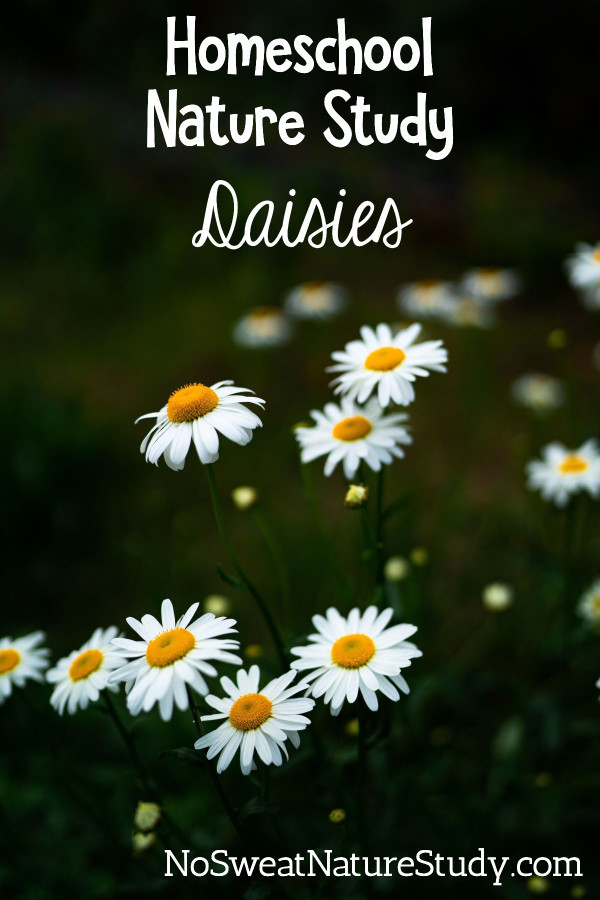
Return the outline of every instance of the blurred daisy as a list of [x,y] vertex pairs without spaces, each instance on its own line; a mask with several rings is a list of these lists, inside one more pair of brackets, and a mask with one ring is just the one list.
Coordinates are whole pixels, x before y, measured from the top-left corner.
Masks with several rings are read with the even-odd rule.
[[237,671],[237,684],[227,677],[220,678],[221,684],[227,696],[222,699],[212,695],[206,696],[206,702],[218,712],[200,717],[204,720],[225,720],[218,728],[198,739],[194,745],[196,749],[208,749],[207,756],[210,760],[218,755],[217,772],[221,773],[227,768],[239,749],[241,770],[247,776],[255,766],[254,754],[267,765],[281,765],[284,756],[288,758],[285,742],[289,739],[296,749],[300,743],[298,732],[304,730],[311,721],[305,714],[313,709],[315,701],[305,698],[297,698],[295,694],[306,689],[306,684],[302,682],[290,687],[296,673],[291,671],[271,681],[259,692],[260,669],[254,664],[248,671],[241,669]]
[[36,646],[46,638],[44,632],[38,631],[14,640],[9,637],[0,638],[0,704],[11,695],[13,685],[20,688],[24,686],[25,682],[29,679],[41,682],[44,680],[43,673],[49,664],[47,660],[50,650]]
[[421,330],[421,324],[414,324],[394,334],[388,325],[380,324],[374,329],[364,325],[361,329],[361,339],[347,343],[344,351],[332,353],[335,364],[327,370],[341,373],[331,382],[336,394],[342,394],[363,404],[371,394],[376,393],[380,404],[385,407],[391,402],[406,406],[413,401],[415,395],[412,383],[419,376],[428,376],[429,371],[446,372],[447,352],[440,340],[414,343]]
[[522,375],[514,381],[512,387],[512,394],[517,403],[538,412],[550,411],[558,408],[564,403],[565,395],[563,384],[560,380],[543,374],[533,373]]
[[291,335],[291,324],[282,311],[277,306],[260,306],[251,310],[235,324],[233,332],[234,341],[240,345],[253,348],[274,347],[284,344],[288,341]]
[[126,620],[142,639],[138,641],[115,637],[112,642],[119,650],[119,656],[132,659],[110,674],[108,683],[136,680],[127,697],[128,708],[132,715],[149,710],[158,702],[161,717],[165,720],[171,719],[174,702],[181,711],[188,706],[186,684],[205,696],[209,691],[204,676],[216,676],[217,672],[209,660],[240,664],[242,659],[229,651],[239,648],[239,641],[221,637],[235,632],[235,620],[207,613],[193,621],[199,603],[194,603],[180,619],[176,621],[172,603],[167,599],[162,602],[161,621],[148,614],[139,621],[131,617]]
[[332,716],[339,713],[345,700],[354,704],[360,692],[369,709],[378,710],[378,691],[396,702],[400,696],[398,690],[409,694],[409,687],[399,671],[411,664],[411,660],[422,655],[415,645],[405,640],[417,631],[414,625],[402,624],[385,628],[393,614],[391,607],[379,613],[376,607],[370,605],[362,615],[357,608],[352,609],[347,617],[343,617],[335,608],[329,608],[325,617],[316,614],[312,620],[318,633],[309,635],[309,645],[291,648],[291,653],[301,658],[292,662],[292,667],[302,671],[304,682],[311,682],[310,693],[315,697],[324,696],[324,703],[330,703]]
[[581,297],[584,307],[592,311],[600,310],[600,281],[599,281],[583,289],[581,293]]
[[347,292],[341,285],[331,282],[306,282],[295,287],[288,292],[284,299],[284,308],[290,314],[298,318],[312,320],[325,320],[333,318],[343,310],[347,303]]
[[564,507],[572,494],[585,490],[595,497],[600,493],[600,453],[596,440],[587,440],[578,450],[570,450],[558,442],[551,443],[542,450],[542,459],[529,462],[526,469],[529,488],[540,490],[544,499],[554,501],[558,507]]
[[444,315],[445,320],[450,324],[459,327],[467,327],[488,328],[493,324],[494,318],[489,305],[473,297],[461,295],[453,299],[450,303]]
[[488,267],[473,269],[465,273],[461,280],[461,287],[469,295],[479,300],[492,301],[498,301],[507,299],[515,295],[520,289],[520,278],[514,270]]
[[259,398],[247,395],[253,393],[249,389],[235,387],[231,380],[216,383],[209,387],[200,383],[192,383],[173,392],[165,406],[158,412],[143,415],[136,420],[136,424],[143,419],[156,418],[156,422],[141,444],[140,451],[145,454],[146,461],[157,465],[161,455],[172,470],[183,470],[187,454],[193,441],[200,461],[205,464],[215,462],[219,456],[219,434],[242,446],[250,442],[254,429],[263,425],[257,414],[246,408],[245,404],[255,404],[262,408],[265,401]]
[[585,591],[580,600],[578,607],[578,611],[581,617],[591,625],[596,625],[600,624],[600,578],[595,580],[593,584]]
[[[86,709],[89,703],[97,701],[101,691],[107,687],[109,674],[122,664],[122,658],[111,642],[119,632],[115,626],[107,629],[96,629],[89,640],[78,650],[59,660],[56,666],[46,673],[46,680],[55,685],[50,701],[51,705],[62,715],[66,705],[68,713],[72,715],[79,709]],[[108,689],[112,691],[118,691],[117,685],[111,685]]]
[[409,418],[404,414],[386,414],[374,399],[364,407],[357,406],[351,399],[343,398],[340,405],[328,402],[322,411],[314,410],[310,413],[316,424],[312,427],[298,427],[294,433],[301,447],[301,459],[304,464],[322,456],[327,456],[324,469],[325,476],[330,476],[338,464],[342,462],[346,479],[351,479],[363,461],[374,471],[380,471],[382,464],[390,464],[394,458],[403,458],[404,452],[400,445],[411,443],[412,439],[405,427],[400,424]]
[[397,298],[397,304],[401,310],[409,316],[418,318],[437,317],[445,317],[455,296],[455,289],[449,282],[431,279],[419,281],[407,284],[398,291]]
[[600,282],[600,242],[594,246],[584,243],[576,244],[575,253],[568,258],[565,263],[570,282],[576,288],[588,288],[592,287]]

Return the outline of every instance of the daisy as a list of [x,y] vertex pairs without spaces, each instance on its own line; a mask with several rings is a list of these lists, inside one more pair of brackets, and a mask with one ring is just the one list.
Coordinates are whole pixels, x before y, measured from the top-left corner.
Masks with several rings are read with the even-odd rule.
[[310,414],[316,423],[313,427],[296,427],[295,434],[300,445],[302,462],[306,463],[322,456],[327,456],[324,471],[326,477],[330,475],[341,461],[346,479],[352,479],[362,460],[374,471],[379,471],[382,465],[404,456],[400,444],[409,444],[412,440],[407,430],[400,424],[409,418],[404,414],[385,414],[375,399],[362,408],[347,398],[343,398],[340,405],[328,402],[322,411],[313,410]]
[[219,433],[242,446],[249,443],[254,429],[263,425],[257,414],[246,408],[245,404],[255,404],[262,408],[266,401],[246,394],[253,394],[249,389],[235,387],[231,380],[217,382],[209,387],[200,383],[192,383],[173,392],[165,406],[158,412],[142,415],[135,422],[148,418],[155,418],[156,422],[141,444],[140,451],[145,454],[146,461],[157,465],[161,455],[172,470],[183,470],[187,454],[193,441],[200,461],[205,464],[215,462],[219,456]]
[[572,286],[576,288],[589,288],[600,282],[600,242],[594,246],[584,243],[576,244],[575,253],[566,260],[565,265]]
[[45,639],[45,633],[38,631],[12,641],[10,637],[0,638],[0,704],[11,695],[13,684],[17,687],[23,687],[27,679],[43,681],[43,673],[49,664],[46,658],[49,654],[49,650],[36,646]]
[[235,342],[242,346],[254,348],[274,347],[283,345],[290,339],[292,329],[289,321],[281,310],[275,306],[260,306],[251,310],[234,324],[233,337]]
[[440,317],[444,318],[455,295],[455,290],[450,283],[442,280],[429,279],[410,283],[402,287],[397,294],[397,305],[405,314],[419,318]]
[[298,732],[306,728],[311,722],[305,714],[313,709],[315,703],[311,699],[295,697],[297,693],[306,689],[306,684],[302,682],[290,687],[296,673],[291,671],[271,681],[259,692],[260,669],[254,664],[248,671],[241,669],[237,671],[237,684],[227,677],[220,678],[221,684],[227,696],[223,699],[210,695],[206,697],[206,702],[219,712],[215,714],[201,716],[202,720],[225,720],[218,728],[197,740],[194,745],[196,749],[208,748],[207,757],[211,759],[218,755],[217,773],[226,770],[239,748],[241,771],[247,776],[255,766],[254,753],[266,764],[279,766],[288,755],[285,743],[288,738],[296,749],[300,743]]
[[295,287],[288,292],[284,299],[284,308],[291,315],[299,319],[318,320],[328,320],[339,314],[345,307],[347,303],[347,292],[341,285],[331,282],[306,282]]
[[464,295],[460,295],[452,299],[445,313],[444,318],[449,324],[460,327],[469,327],[488,328],[493,324],[494,318],[489,305],[482,301],[474,297]]
[[550,411],[558,408],[564,403],[565,395],[563,384],[560,380],[543,374],[533,373],[523,375],[514,381],[512,388],[512,394],[517,403],[539,412]]
[[242,659],[228,651],[239,648],[239,641],[220,636],[235,632],[235,620],[206,613],[192,622],[199,604],[195,602],[177,622],[171,601],[167,599],[162,602],[161,621],[148,614],[139,621],[131,617],[126,620],[142,639],[138,641],[115,637],[112,642],[118,648],[120,657],[132,658],[110,674],[108,683],[135,680],[127,696],[127,703],[132,716],[148,710],[158,703],[161,716],[165,721],[171,719],[174,702],[181,711],[188,706],[186,684],[205,696],[209,691],[204,676],[217,676],[217,670],[207,661],[212,660],[240,664]]
[[[97,701],[101,691],[107,687],[108,677],[112,671],[122,664],[122,658],[111,643],[118,633],[118,629],[113,626],[105,630],[98,628],[84,645],[59,661],[56,666],[46,673],[46,681],[56,684],[49,703],[62,715],[66,705],[68,713],[72,715],[79,709],[86,709],[89,703]],[[118,691],[117,685],[110,685],[109,690]]]
[[488,267],[469,270],[461,279],[461,288],[469,295],[477,299],[487,301],[498,301],[507,299],[517,294],[520,288],[520,278],[514,270]]
[[591,625],[596,625],[600,624],[600,579],[598,577],[582,596],[578,605],[578,611],[581,617]]
[[595,439],[586,441],[578,450],[570,450],[558,442],[551,443],[542,450],[542,460],[531,461],[526,468],[529,489],[540,489],[544,500],[552,500],[560,507],[564,507],[572,494],[586,490],[595,498],[600,492],[600,450]]
[[584,288],[581,294],[581,297],[584,307],[592,311],[600,310],[600,281],[595,283]]
[[384,408],[391,402],[406,406],[413,401],[415,395],[412,383],[419,376],[428,376],[429,371],[446,372],[447,351],[439,340],[413,344],[421,330],[421,324],[414,324],[394,334],[388,325],[380,324],[374,329],[364,325],[361,329],[361,340],[350,341],[342,352],[333,352],[332,357],[336,363],[328,370],[342,373],[332,381],[331,386],[335,386],[335,393],[346,395],[350,399],[363,403],[372,394],[376,392],[380,403]]
[[310,644],[290,649],[291,653],[301,658],[292,662],[292,667],[301,671],[314,670],[303,676],[305,682],[313,682],[309,692],[315,697],[324,696],[325,703],[331,703],[332,716],[339,713],[345,700],[354,704],[359,692],[370,710],[378,710],[378,690],[394,702],[400,698],[399,690],[409,694],[409,687],[399,671],[411,664],[411,660],[422,655],[413,643],[405,640],[417,631],[414,625],[402,624],[385,629],[393,613],[391,607],[379,613],[377,607],[369,606],[362,615],[357,608],[352,609],[346,619],[335,609],[329,607],[325,617],[316,614],[312,620],[318,633],[309,635]]

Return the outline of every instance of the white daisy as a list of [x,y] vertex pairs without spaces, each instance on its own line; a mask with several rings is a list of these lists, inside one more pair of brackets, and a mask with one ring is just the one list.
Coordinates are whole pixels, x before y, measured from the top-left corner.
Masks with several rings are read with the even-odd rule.
[[342,352],[333,352],[332,357],[336,363],[328,370],[341,373],[331,382],[336,394],[340,393],[363,404],[372,393],[377,393],[380,405],[385,407],[391,402],[406,406],[413,401],[415,395],[412,383],[419,376],[428,376],[429,371],[446,372],[447,351],[439,340],[414,343],[421,330],[421,324],[414,324],[394,334],[388,325],[380,324],[374,329],[364,325],[361,329],[361,340],[350,341]]
[[305,729],[311,722],[305,713],[310,712],[315,705],[313,700],[294,696],[307,687],[304,681],[290,687],[296,673],[291,671],[271,681],[259,692],[260,672],[258,666],[254,665],[247,671],[240,669],[237,673],[237,685],[228,677],[221,678],[221,685],[228,696],[222,699],[209,694],[205,701],[219,712],[215,714],[201,716],[202,720],[225,720],[218,728],[198,739],[194,745],[196,749],[208,749],[207,757],[211,759],[219,754],[216,771],[220,773],[226,770],[239,748],[241,770],[247,776],[255,766],[254,753],[266,764],[279,766],[288,755],[285,743],[288,738],[294,747],[298,747],[300,743],[298,732]]
[[165,721],[171,719],[174,702],[181,711],[188,706],[186,684],[203,695],[209,693],[204,675],[215,677],[218,671],[207,661],[212,660],[240,664],[242,659],[228,651],[239,648],[238,640],[220,637],[236,631],[234,619],[217,617],[208,612],[192,622],[199,604],[195,602],[180,619],[176,622],[172,602],[167,599],[162,602],[161,621],[148,614],[139,621],[131,617],[126,620],[143,640],[114,638],[112,642],[119,650],[119,656],[132,659],[110,674],[108,681],[110,685],[117,682],[135,680],[127,696],[127,705],[133,716],[149,710],[158,702],[161,716]]
[[13,684],[17,687],[22,688],[28,679],[43,681],[43,673],[49,664],[47,658],[50,650],[36,646],[45,639],[45,633],[38,631],[14,640],[9,637],[0,638],[0,704],[11,695]]
[[592,626],[600,624],[600,578],[598,578],[592,584],[583,594],[578,605],[578,611],[581,617]]
[[490,304],[471,296],[461,294],[452,299],[443,317],[449,324],[459,327],[467,327],[490,328],[494,321],[494,317]]
[[325,617],[316,614],[312,620],[318,633],[309,635],[310,644],[292,648],[291,653],[301,658],[292,662],[292,667],[303,672],[304,682],[311,682],[310,693],[315,697],[324,696],[324,703],[331,703],[332,716],[339,713],[345,700],[351,703],[356,701],[359,691],[370,710],[378,709],[378,690],[394,702],[400,698],[398,690],[409,693],[408,685],[399,671],[411,664],[411,660],[422,655],[415,645],[405,640],[417,631],[414,625],[402,624],[385,629],[394,612],[389,608],[379,613],[377,607],[369,606],[362,615],[355,607],[345,619],[335,608],[329,608]]
[[390,464],[394,458],[403,458],[404,452],[399,445],[411,443],[412,439],[405,427],[400,424],[409,418],[404,414],[385,414],[375,399],[362,408],[347,398],[343,398],[340,405],[333,403],[326,404],[323,411],[313,410],[310,414],[317,424],[312,427],[296,427],[295,434],[300,445],[302,462],[307,463],[321,456],[327,456],[324,471],[326,476],[331,475],[338,463],[342,462],[346,479],[352,479],[362,460],[374,471],[380,471],[382,464]]
[[234,327],[233,334],[234,341],[240,345],[253,348],[260,348],[280,346],[288,342],[292,332],[291,323],[277,306],[260,306],[251,310],[237,321]]
[[442,280],[429,279],[410,283],[399,289],[397,296],[397,304],[402,311],[411,317],[426,318],[445,317],[448,312],[450,305],[455,296],[455,289],[450,283]]
[[[113,670],[122,665],[122,657],[111,643],[118,633],[118,629],[113,626],[105,630],[98,628],[84,645],[66,657],[59,660],[55,667],[46,672],[46,681],[56,684],[49,702],[62,715],[66,705],[68,713],[72,715],[79,709],[86,709],[89,703],[97,701],[101,691],[107,687],[108,677]],[[117,685],[111,685],[108,689],[112,691],[118,691]]]
[[344,309],[347,303],[347,293],[344,287],[336,283],[330,282],[306,282],[295,287],[287,293],[284,299],[284,308],[291,315],[299,319],[318,320],[325,320],[333,318]]
[[570,450],[557,441],[548,445],[542,451],[542,459],[529,462],[525,470],[528,476],[528,487],[540,490],[544,499],[555,502],[558,507],[565,506],[571,495],[586,489],[594,498],[600,493],[600,450],[595,439],[586,441],[578,450]]
[[581,297],[584,307],[592,311],[600,310],[600,281],[599,281],[584,288],[581,293]]
[[512,387],[512,394],[517,403],[538,412],[549,411],[559,408],[565,401],[565,392],[563,384],[560,380],[543,374],[533,373],[522,375],[514,381]]
[[508,299],[518,293],[521,285],[521,280],[515,270],[487,267],[469,270],[462,278],[460,283],[463,291],[467,294],[477,299],[487,301],[498,301]]
[[257,414],[246,408],[245,404],[255,404],[262,408],[266,401],[246,394],[253,394],[249,389],[235,387],[231,380],[217,382],[209,387],[200,383],[189,384],[173,392],[165,406],[159,412],[142,415],[135,423],[147,418],[156,418],[156,422],[141,444],[140,451],[144,453],[147,461],[157,465],[161,455],[172,470],[183,470],[188,451],[193,440],[200,461],[205,464],[215,462],[219,456],[219,434],[242,446],[250,442],[254,429],[263,425]]
[[589,288],[600,282],[600,243],[593,246],[586,243],[580,243],[576,245],[575,253],[566,260],[565,265],[571,284],[576,288]]

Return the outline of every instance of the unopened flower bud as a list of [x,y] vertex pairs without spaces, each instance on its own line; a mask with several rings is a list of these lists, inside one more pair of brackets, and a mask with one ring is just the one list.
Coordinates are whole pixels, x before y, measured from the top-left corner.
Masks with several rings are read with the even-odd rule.
[[153,846],[156,841],[156,834],[153,832],[146,833],[140,832],[135,832],[132,839],[132,846],[134,854],[137,855],[145,852]]
[[386,580],[392,582],[400,581],[406,578],[409,572],[409,564],[407,560],[400,556],[393,556],[388,559],[384,567],[384,575]]
[[258,659],[262,657],[264,652],[262,645],[257,643],[253,643],[246,646],[244,651],[244,655],[249,659]]
[[426,565],[429,559],[429,555],[427,549],[423,547],[415,547],[411,552],[410,556],[412,561],[415,566],[422,567]]
[[350,485],[345,496],[344,504],[347,508],[356,509],[366,506],[368,499],[368,488],[363,485]]
[[503,611],[511,605],[513,601],[513,589],[507,584],[498,582],[487,585],[482,592],[483,603],[488,610],[495,612]]
[[251,508],[258,500],[258,492],[253,486],[239,486],[233,490],[231,495],[235,506],[240,510],[246,510]]
[[144,832],[153,830],[161,818],[161,807],[155,802],[140,802],[138,803],[134,817],[134,823],[137,829]]
[[335,824],[339,824],[343,822],[346,817],[346,813],[344,809],[333,809],[329,814],[329,821]]
[[214,594],[206,597],[204,601],[204,611],[214,614],[216,616],[223,616],[228,614],[231,609],[231,601],[226,597],[218,594]]

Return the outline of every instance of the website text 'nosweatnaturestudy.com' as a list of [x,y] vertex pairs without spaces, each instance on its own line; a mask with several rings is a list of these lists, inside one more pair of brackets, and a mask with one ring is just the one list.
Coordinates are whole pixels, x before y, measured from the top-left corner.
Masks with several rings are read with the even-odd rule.
[[399,878],[456,877],[489,879],[495,887],[512,878],[582,878],[582,868],[580,858],[563,856],[541,857],[524,856],[517,859],[505,856],[488,855],[482,847],[472,856],[446,856],[429,849],[422,849],[413,856],[384,856],[334,855],[333,850],[309,851],[291,856],[272,857],[268,856],[236,856],[223,849],[215,850],[208,856],[192,856],[189,850],[173,851],[165,850],[166,876],[219,877],[230,875],[237,877],[330,877],[334,878],[355,877]]

